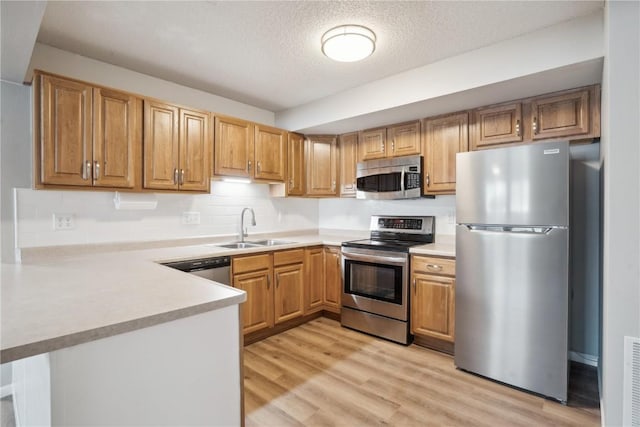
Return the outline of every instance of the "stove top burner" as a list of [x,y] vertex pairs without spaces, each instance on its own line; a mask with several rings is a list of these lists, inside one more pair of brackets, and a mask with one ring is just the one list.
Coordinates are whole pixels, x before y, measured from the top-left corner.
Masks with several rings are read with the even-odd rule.
[[388,240],[362,239],[364,240],[359,240],[344,242],[341,246],[348,247],[370,249],[387,250],[399,252],[408,252],[410,247],[424,244],[427,242],[420,242],[397,240]]

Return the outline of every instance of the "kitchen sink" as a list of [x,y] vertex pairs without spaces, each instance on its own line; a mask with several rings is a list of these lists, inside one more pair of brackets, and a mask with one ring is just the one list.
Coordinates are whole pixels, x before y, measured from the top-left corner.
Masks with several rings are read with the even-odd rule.
[[250,243],[262,246],[273,246],[296,243],[295,242],[280,240],[274,240],[268,239],[270,240],[251,241]]
[[253,242],[234,242],[232,243],[216,245],[212,245],[214,246],[232,249],[238,249],[253,248],[257,247],[266,246]]

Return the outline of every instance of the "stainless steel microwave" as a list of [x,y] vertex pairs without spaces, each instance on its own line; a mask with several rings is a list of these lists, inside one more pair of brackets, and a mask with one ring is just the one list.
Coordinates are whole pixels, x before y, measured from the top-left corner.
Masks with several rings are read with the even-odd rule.
[[422,168],[422,156],[416,155],[385,159],[364,161],[357,163],[357,188],[356,197],[360,199],[401,199],[418,198],[423,195]]

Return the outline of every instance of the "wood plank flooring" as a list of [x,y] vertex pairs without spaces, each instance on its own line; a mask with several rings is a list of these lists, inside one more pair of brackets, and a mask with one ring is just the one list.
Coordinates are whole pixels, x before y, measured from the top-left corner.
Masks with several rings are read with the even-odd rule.
[[295,328],[245,347],[244,360],[246,426],[432,426],[438,425],[463,426],[600,425],[600,414],[597,405],[584,394],[577,399],[570,397],[568,407],[455,369],[452,357],[414,345],[406,347],[343,328],[334,320],[320,318]]

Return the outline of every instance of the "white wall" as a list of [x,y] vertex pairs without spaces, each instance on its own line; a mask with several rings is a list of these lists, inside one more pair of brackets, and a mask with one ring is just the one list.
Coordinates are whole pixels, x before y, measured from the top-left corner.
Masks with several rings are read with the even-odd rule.
[[319,214],[318,223],[320,229],[357,230],[369,230],[370,215],[415,215],[436,216],[436,234],[455,235],[455,196],[438,196],[434,199],[416,199],[387,201],[379,200],[335,199],[319,199]]
[[[267,184],[241,184],[213,181],[211,194],[157,194],[158,204],[156,210],[140,211],[116,210],[113,202],[114,192],[53,191],[17,189],[17,226],[18,246],[22,248],[43,246],[161,240],[238,233],[240,213],[244,207],[252,207],[256,214],[256,227],[249,226],[249,233],[317,228],[318,218],[318,201],[313,199],[271,198]],[[58,231],[53,230],[53,213],[73,214],[75,218],[75,229]],[[200,212],[201,223],[197,225],[182,225],[182,212]]]
[[605,6],[605,63],[603,80],[602,157],[604,164],[603,275],[603,333],[602,376],[604,424],[608,426],[622,426],[623,360],[624,336],[640,336],[640,96],[640,2],[608,1]]
[[274,125],[274,112],[262,109],[188,87],[92,59],[36,42],[31,60],[30,70],[38,69],[130,92],[137,94],[191,107],[198,108],[268,125]]

